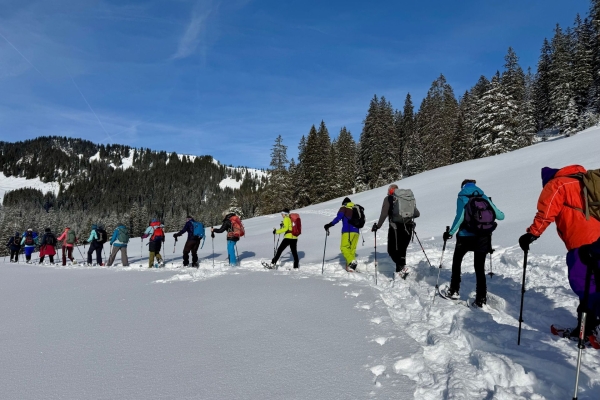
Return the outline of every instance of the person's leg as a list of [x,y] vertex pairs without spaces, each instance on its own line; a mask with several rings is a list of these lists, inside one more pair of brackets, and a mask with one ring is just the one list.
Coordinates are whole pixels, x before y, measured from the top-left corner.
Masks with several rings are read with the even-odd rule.
[[298,269],[299,267],[299,259],[297,251],[297,244],[298,240],[296,239],[290,239],[290,250],[291,250],[294,261],[294,269]]
[[[579,256],[579,249],[573,249],[567,253],[568,278],[571,288],[579,298],[582,303],[585,291],[585,280],[588,266],[582,262]],[[589,315],[588,319],[589,323],[586,323],[586,331],[589,333],[598,323],[598,317],[600,317],[600,292],[596,292],[600,287],[596,286],[596,274],[592,275],[592,280],[590,286],[589,299],[586,309]],[[584,305],[580,303],[580,307]],[[577,331],[580,330],[578,326]]]
[[191,240],[187,240],[184,246],[183,253],[183,266],[188,266],[189,264],[189,254],[193,246],[194,242]]
[[348,267],[355,257],[355,253],[352,250],[353,245],[352,240],[352,236],[350,232],[342,233],[340,245],[340,250],[342,254],[346,261],[346,267]]
[[476,298],[475,300],[478,305],[485,304],[487,296],[487,287],[485,271],[485,263],[488,252],[474,252],[474,264],[476,279]]
[[406,265],[406,256],[407,248],[410,243],[412,236],[412,226],[406,226],[403,224],[398,226],[397,238],[398,238],[397,246],[398,250],[397,253],[398,261],[396,264],[396,272],[400,272]]
[[50,262],[52,264],[54,264],[54,256],[52,255],[49,256]]
[[127,251],[127,247],[125,246],[120,248],[121,252],[121,256],[122,264],[123,267],[128,266],[129,266],[128,259]]
[[96,250],[96,257],[97,265],[101,265],[102,263],[102,256],[103,244],[98,244]]
[[112,266],[115,260],[117,254],[120,249],[118,246],[114,246],[113,244],[112,248],[107,265],[108,266]]
[[197,266],[198,266],[198,250],[200,246],[201,240],[194,240],[191,248],[192,254],[192,263]]
[[87,261],[88,265],[91,265],[92,263],[92,256],[95,248],[93,243],[90,243],[90,244],[87,255]]
[[277,263],[284,250],[291,244],[292,239],[290,239],[284,238],[280,245],[274,258],[272,259],[271,264],[273,264],[273,265]]
[[162,257],[160,254],[161,247],[162,243],[161,241],[156,241],[155,248],[155,255],[158,262],[161,263],[162,261]]
[[42,264],[44,260],[45,256],[40,256],[39,263]]
[[154,265],[155,252],[154,251],[150,251],[149,254],[149,261],[148,268],[152,268]]
[[66,266],[66,256],[67,248],[68,247],[64,246],[62,248],[62,265],[65,266]]
[[469,250],[467,249],[469,248],[467,238],[458,236],[456,238],[456,244],[453,257],[452,266],[452,273],[451,277],[450,290],[458,292],[460,290],[461,276],[461,267],[462,261],[464,257]]
[[73,258],[73,253],[74,249],[72,245],[71,247],[67,247],[67,253],[68,259],[70,259],[72,263],[75,261],[74,256]]
[[10,251],[11,255],[10,253],[10,260],[13,261],[14,259],[15,263],[17,261],[18,253],[16,250],[12,249]]
[[29,262],[31,261],[31,257],[34,250],[34,247],[25,247],[25,251],[26,261]]
[[230,265],[237,265],[237,259],[235,251],[235,246],[236,242],[232,240],[228,240],[227,242],[227,246],[229,258],[229,261]]
[[390,257],[395,264],[399,265],[400,261],[398,247],[398,237],[397,230],[390,226],[388,230],[388,243],[387,250]]

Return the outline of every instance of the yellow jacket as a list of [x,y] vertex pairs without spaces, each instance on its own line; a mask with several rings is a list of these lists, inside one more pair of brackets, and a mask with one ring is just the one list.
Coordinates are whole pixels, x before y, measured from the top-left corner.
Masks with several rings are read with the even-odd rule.
[[292,223],[291,218],[287,214],[284,218],[283,223],[283,227],[275,232],[277,233],[275,234],[281,234],[285,233],[285,234],[284,238],[289,239],[298,239],[298,237],[292,235]]

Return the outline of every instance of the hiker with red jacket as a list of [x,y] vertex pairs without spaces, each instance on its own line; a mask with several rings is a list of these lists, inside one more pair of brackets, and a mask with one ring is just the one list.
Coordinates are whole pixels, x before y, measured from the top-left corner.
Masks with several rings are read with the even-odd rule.
[[77,240],[76,234],[73,230],[66,226],[65,229],[61,235],[57,239],[58,242],[62,242],[62,265],[65,266],[67,258],[71,260],[72,264],[77,264],[73,256],[73,247]]
[[185,233],[187,233],[187,239],[183,251],[183,266],[185,267],[189,266],[189,253],[192,252],[192,267],[199,268],[198,257],[198,251],[202,238],[194,234],[194,223],[196,222],[192,216],[188,215],[186,219],[186,223],[181,231],[173,235],[176,241],[178,237],[182,236]]
[[276,254],[272,260],[270,265],[265,265],[266,268],[273,269],[285,249],[289,246],[294,260],[294,270],[299,269],[299,259],[297,251],[297,246],[298,236],[293,236],[293,223],[290,215],[290,211],[288,208],[284,208],[281,212],[283,219],[280,230],[273,228],[273,234],[285,234],[284,238],[277,250]]
[[[151,223],[142,236],[142,241],[150,235],[149,244],[149,266],[148,268],[165,266],[164,265],[163,259],[159,252],[160,252],[162,243],[165,241],[164,226],[156,219],[152,219]],[[156,256],[157,263],[155,266],[154,261]]]
[[52,233],[50,228],[46,228],[43,236],[40,242],[40,253],[39,251],[40,258],[39,263],[41,264],[44,262],[45,256],[49,256],[50,264],[54,264],[54,256],[56,255],[56,251],[55,247],[57,243],[57,239],[53,233]]
[[225,215],[220,228],[211,227],[211,238],[215,237],[214,233],[220,233],[227,232],[227,247],[229,263],[231,265],[237,265],[236,249],[235,248],[236,244],[244,233],[239,216],[235,212],[225,213]]
[[[523,251],[529,251],[530,244],[542,235],[551,222],[555,222],[558,234],[567,248],[566,262],[568,269],[569,285],[582,301],[585,291],[586,263],[592,261],[598,244],[593,244],[600,236],[600,221],[592,216],[587,219],[585,213],[585,201],[582,180],[575,175],[587,173],[584,167],[577,165],[572,165],[559,169],[544,167],[541,172],[543,188],[538,200],[537,211],[532,224],[519,239],[519,244]],[[585,336],[591,336],[600,337],[599,321],[600,313],[600,292],[596,293],[597,285],[594,278],[591,283],[588,306],[588,313]],[[579,331],[578,327],[573,329],[568,329],[566,335],[577,335]]]
[[[456,244],[453,257],[450,287],[441,291],[442,296],[451,299],[458,299],[461,280],[461,264],[466,253],[470,251],[474,252],[474,266],[476,277],[476,296],[473,306],[481,307],[487,302],[487,290],[485,270],[485,256],[492,251],[491,235],[497,224],[494,219],[501,220],[505,218],[504,213],[497,208],[494,204],[476,184],[476,180],[466,179],[461,183],[461,190],[458,195],[456,215],[449,232],[443,232],[444,241],[451,239],[453,235],[457,235]],[[472,209],[483,210],[477,214],[485,220],[477,220]]]

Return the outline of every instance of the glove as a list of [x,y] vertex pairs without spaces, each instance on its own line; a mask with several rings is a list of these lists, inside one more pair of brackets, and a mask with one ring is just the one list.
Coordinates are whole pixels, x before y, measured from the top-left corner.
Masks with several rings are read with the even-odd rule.
[[214,240],[215,236],[214,232],[211,232],[211,238],[213,238]]
[[276,229],[274,227],[273,229],[273,235],[277,234],[276,233]]
[[143,236],[142,234],[142,240],[148,237],[149,235],[148,234],[144,234]]
[[173,236],[176,240],[179,236],[178,233],[174,233],[176,234],[173,234]]
[[326,224],[325,223],[324,228],[327,232],[329,229],[329,227],[330,229],[332,225],[330,224]]
[[588,265],[592,265],[597,264],[599,260],[598,255],[594,252],[593,245],[592,244],[588,244],[581,246],[578,251],[579,257],[584,264]]
[[284,227],[284,225],[282,221],[280,224],[280,229]]
[[374,223],[372,227],[371,232],[376,232],[378,229],[378,227],[376,223]]
[[529,251],[530,247],[530,244],[534,241],[538,239],[538,236],[536,236],[530,233],[526,233],[520,237],[519,240],[519,245],[523,251]]
[[449,241],[447,240],[452,239],[453,236],[448,233],[450,232],[445,231],[442,236],[444,241]]
[[85,245],[86,245],[90,242],[86,241],[81,242]]

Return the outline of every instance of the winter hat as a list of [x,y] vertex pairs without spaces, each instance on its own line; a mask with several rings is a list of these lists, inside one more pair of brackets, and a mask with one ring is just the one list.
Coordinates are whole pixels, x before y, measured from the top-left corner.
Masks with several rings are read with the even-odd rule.
[[543,186],[544,186],[552,179],[553,179],[556,174],[559,170],[557,169],[552,168],[548,167],[543,167],[541,171],[541,175]]
[[290,212],[289,208],[283,208],[281,211],[282,214],[290,214]]
[[473,183],[471,184],[476,184],[476,180],[472,179],[466,179],[462,181],[461,186],[461,190],[466,184]]
[[99,227],[95,224],[93,224],[92,226],[92,230],[93,228],[94,230],[98,228]]
[[194,218],[190,215],[189,215],[185,218],[189,219],[193,219]]
[[20,232],[15,232],[15,236],[20,236],[21,235]]
[[388,188],[388,193],[389,195],[393,195],[396,189],[398,189],[398,186],[395,184],[391,184]]
[[345,207],[346,204],[351,202],[350,198],[347,197],[343,200],[342,205],[344,205]]
[[45,228],[45,232],[47,233],[51,232],[51,228]]
[[28,228],[27,231],[29,232],[33,232],[32,228]]

